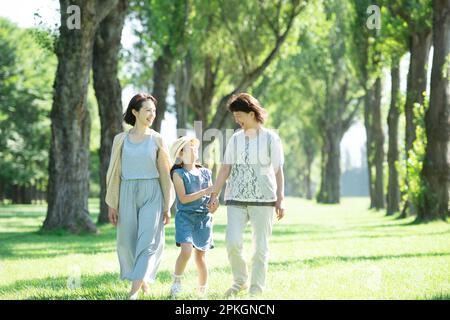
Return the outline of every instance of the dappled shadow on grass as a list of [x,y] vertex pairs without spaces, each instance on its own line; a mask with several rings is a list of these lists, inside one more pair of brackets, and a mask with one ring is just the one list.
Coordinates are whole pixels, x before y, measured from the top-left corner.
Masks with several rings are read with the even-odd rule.
[[306,235],[321,234],[329,232],[336,232],[337,228],[324,226],[309,225],[293,224],[289,225],[274,225],[272,231],[272,235],[273,237],[289,235]]
[[[17,297],[21,299],[59,299],[63,300],[68,299],[97,299],[104,300],[127,299],[130,283],[129,281],[120,281],[118,272],[105,272],[105,273],[82,275],[79,289],[70,289],[68,286],[68,276],[49,277],[41,279],[20,280],[10,285],[0,287],[0,296]],[[386,259],[400,259],[450,256],[450,253],[417,253],[415,254],[383,255],[365,256],[326,256],[295,260],[275,261],[269,261],[269,273],[285,269],[293,271],[295,270],[300,271],[305,268],[315,268],[342,263],[368,262],[378,261]],[[159,289],[142,299],[171,299],[168,293],[172,279],[171,271],[167,270],[158,271],[156,280],[159,285]],[[210,276],[224,273],[231,274],[230,265],[226,265],[210,268]],[[449,300],[449,295],[445,293],[441,295],[435,295],[431,297],[419,297],[419,299],[434,299]],[[211,292],[208,298],[215,299],[223,298],[221,292]],[[197,299],[192,295],[186,295],[183,299]]]
[[388,255],[360,256],[327,256],[304,259],[269,262],[269,267],[297,267],[301,268],[303,266],[314,268],[336,263],[360,262],[371,261],[377,261],[387,259],[405,259],[412,258],[435,257],[439,257],[450,256],[450,253],[446,252],[442,253],[420,253],[410,254]]
[[[44,300],[127,300],[131,282],[121,280],[118,273],[108,272],[94,275],[82,275],[78,285],[74,287],[75,282],[67,276],[47,277],[42,279],[20,280],[12,284],[0,287],[0,295],[9,297],[13,299]],[[164,270],[157,273],[156,283],[162,284],[164,287],[163,292],[153,291],[151,286],[150,294],[140,298],[147,299],[170,300],[170,285],[173,279],[171,271]],[[214,268],[210,270],[213,273],[225,270],[229,271],[229,267],[225,268]],[[221,293],[212,293],[208,296],[213,299],[221,298]],[[186,295],[185,299],[196,299],[196,296]]]
[[2,244],[0,248],[0,255],[5,258],[11,259],[18,258],[22,259],[27,258],[43,258],[54,257],[71,254],[93,254],[98,253],[111,252],[115,250],[115,233],[111,230],[105,229],[98,235],[87,234],[85,235],[73,235],[66,233],[50,233],[38,231],[32,232],[19,232],[9,233],[1,238]]
[[426,297],[420,298],[418,299],[435,300],[450,300],[450,293],[443,293],[441,294],[437,294],[430,297]]
[[0,212],[0,219],[18,219],[16,218],[25,219],[33,219],[42,218],[42,222],[45,218],[45,215],[42,214],[42,212],[25,212],[17,211],[19,212],[10,213],[6,213]]
[[[72,254],[93,254],[110,253],[116,251],[116,230],[111,226],[102,226],[100,235],[87,234],[83,235],[72,235],[64,231],[54,232],[11,232],[3,233],[0,237],[1,244],[0,249],[0,256],[7,259],[46,258],[62,256]],[[371,232],[367,230],[361,231],[361,227],[351,228],[337,228],[322,226],[293,224],[295,225],[278,225],[274,227],[270,243],[291,243],[295,241],[305,241],[310,242],[349,239],[399,238],[404,237],[432,236],[447,235],[450,231],[440,232],[419,232],[415,233],[389,232]],[[216,224],[214,228],[214,241],[217,248],[224,248],[226,224]],[[165,228],[166,238],[166,246],[175,246],[175,230],[173,225]],[[251,227],[247,225],[246,232],[247,237],[251,234]],[[332,237],[321,237],[322,234],[332,234]],[[345,233],[359,231],[359,234],[347,234]]]
[[316,230],[307,226],[297,225],[293,225],[291,226],[278,226],[274,227],[270,243],[290,243],[294,241],[299,241],[314,242],[340,240],[365,239],[400,238],[414,237],[450,235],[450,231],[432,232],[417,231],[413,232],[410,230],[394,230],[398,232],[377,230],[376,227],[366,228],[359,227],[349,228],[324,228],[321,230]]
[[[117,273],[105,273],[97,275],[81,276],[80,285],[79,289],[68,286],[73,283],[69,277],[60,276],[58,277],[48,277],[43,279],[23,280],[17,281],[13,284],[6,286],[0,288],[1,294],[12,295],[17,294],[24,299],[40,300],[57,299],[118,299],[122,299],[126,298],[128,292],[128,288],[121,288],[123,284],[119,284],[119,277]],[[42,294],[23,295],[31,289],[38,290],[42,290]]]
[[[103,273],[96,275],[82,275],[79,284],[79,288],[73,285],[75,282],[67,276],[49,277],[43,279],[23,280],[17,281],[13,284],[6,286],[0,287],[0,294],[10,296],[19,295],[21,299],[42,300],[49,300],[53,299],[64,300],[93,299],[107,300],[114,299],[127,299],[131,282],[121,280],[118,273]],[[169,283],[173,280],[170,271],[162,271],[157,273],[157,282]],[[37,290],[42,292],[38,294],[33,293]],[[31,294],[25,294],[31,290]],[[149,298],[153,297],[150,294]]]
[[[7,222],[11,232],[2,232],[0,236],[0,257],[7,259],[22,259],[49,258],[74,254],[87,254],[92,255],[96,254],[111,253],[116,251],[116,229],[108,224],[99,226],[100,234],[96,235],[89,234],[79,235],[72,235],[63,230],[48,232],[32,231],[33,225],[20,225],[20,219],[24,217],[27,224],[30,219],[44,218],[44,212],[28,212],[26,207],[21,212],[13,213],[9,211],[5,213],[0,212],[0,223]],[[331,225],[315,223],[295,224],[274,224],[270,243],[286,243],[330,241],[339,240],[390,238],[400,238],[449,235],[450,231],[432,232],[430,228],[423,229],[417,228],[400,228],[398,227],[417,225],[406,218],[404,221],[397,220],[392,216],[375,216],[368,220],[370,225],[362,219],[354,219],[354,224]],[[217,249],[225,247],[225,240],[226,224],[214,224],[214,241]],[[172,222],[165,230],[166,236],[166,246],[175,247],[175,229]],[[252,227],[248,224],[245,231],[246,241],[251,238]],[[19,225],[15,225],[9,218],[17,218]]]
[[[388,216],[384,215],[379,218],[383,220],[383,222],[375,225],[364,226],[367,228],[377,227],[375,228],[403,227],[418,226],[436,223],[445,223],[450,225],[450,219],[444,220],[418,220],[417,218],[413,217]],[[391,223],[383,223],[387,221]]]
[[[319,237],[307,239],[302,239],[302,241],[322,241],[337,240],[350,239],[348,240],[357,239],[366,239],[389,238],[397,238],[414,237],[429,236],[433,236],[450,235],[450,231],[445,231],[443,232],[439,232],[417,233],[416,234],[410,233],[400,233],[378,234],[370,234],[348,235],[333,237]],[[348,232],[348,230],[344,230],[341,232]]]
[[[8,232],[1,235],[0,240],[2,244],[0,247],[0,256],[4,259],[24,259],[47,258],[57,257],[74,254],[98,254],[116,252],[116,231],[114,227],[110,226],[102,226],[100,234],[96,235],[91,234],[75,235],[71,234],[64,230],[60,230],[49,232],[44,231],[22,232]],[[225,225],[216,225],[214,241],[216,247],[223,247],[225,243],[223,233],[225,229]],[[171,246],[175,247],[175,231],[173,225],[165,228],[166,247]]]

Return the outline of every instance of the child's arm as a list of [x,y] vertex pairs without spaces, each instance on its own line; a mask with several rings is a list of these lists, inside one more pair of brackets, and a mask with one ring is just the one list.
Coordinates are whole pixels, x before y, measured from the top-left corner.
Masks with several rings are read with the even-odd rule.
[[182,178],[175,172],[174,171],[173,177],[173,181],[176,193],[181,203],[185,204],[199,199],[206,195],[210,194],[212,190],[212,185],[207,188],[191,194],[186,194],[184,184]]
[[[209,210],[210,213],[214,213],[217,209],[219,206],[219,204],[217,200],[215,203],[211,203],[211,200],[207,206]],[[209,185],[211,188],[213,185],[212,180],[209,180],[208,186]]]

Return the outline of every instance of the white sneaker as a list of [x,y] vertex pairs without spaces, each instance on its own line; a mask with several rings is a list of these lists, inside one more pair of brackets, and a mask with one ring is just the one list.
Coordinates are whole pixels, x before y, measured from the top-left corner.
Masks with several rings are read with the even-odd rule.
[[135,292],[134,294],[130,295],[129,296],[129,300],[137,300],[139,293],[139,291]]
[[247,285],[245,284],[240,284],[234,283],[225,293],[225,297],[229,298],[238,294],[238,293],[247,289]]
[[180,282],[174,282],[171,287],[170,291],[171,297],[175,298],[176,297],[180,295],[182,291],[182,287]]
[[254,286],[250,286],[249,293],[250,296],[253,297],[257,297],[261,295],[262,294],[262,290]]
[[206,298],[207,294],[207,292],[208,286],[206,285],[202,286],[199,286],[198,289],[198,295],[202,298]]

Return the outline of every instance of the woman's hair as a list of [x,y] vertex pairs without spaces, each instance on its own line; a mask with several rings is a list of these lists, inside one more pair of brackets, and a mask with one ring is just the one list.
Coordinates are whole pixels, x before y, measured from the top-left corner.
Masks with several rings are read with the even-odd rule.
[[232,96],[228,102],[228,111],[233,112],[241,111],[247,113],[254,112],[256,120],[260,123],[264,123],[267,118],[267,113],[265,109],[261,105],[257,99],[251,95],[247,93],[241,93]]
[[133,109],[139,112],[144,102],[149,100],[153,102],[156,108],[157,102],[157,101],[155,97],[149,94],[145,93],[139,93],[134,96],[133,96],[128,105],[127,109],[123,115],[123,118],[124,122],[130,125],[134,126],[135,124],[136,119],[132,112]]

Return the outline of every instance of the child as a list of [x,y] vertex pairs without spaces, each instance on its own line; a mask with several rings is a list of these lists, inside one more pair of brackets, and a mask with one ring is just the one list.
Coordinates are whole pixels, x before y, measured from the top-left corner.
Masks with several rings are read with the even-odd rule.
[[176,262],[174,275],[174,281],[171,288],[171,296],[175,297],[180,294],[182,290],[181,283],[181,278],[192,252],[195,251],[195,260],[198,271],[199,285],[199,292],[202,296],[206,294],[208,275],[208,271],[206,263],[206,251],[214,247],[212,236],[212,215],[217,209],[217,203],[213,206],[209,206],[210,196],[212,189],[211,170],[204,168],[196,162],[198,158],[198,151],[199,143],[198,139],[184,136],[176,140],[171,148],[171,156],[174,162],[174,165],[171,170],[171,177],[173,181],[176,193],[176,203],[177,209],[175,220],[176,245],[181,247],[181,251]]

